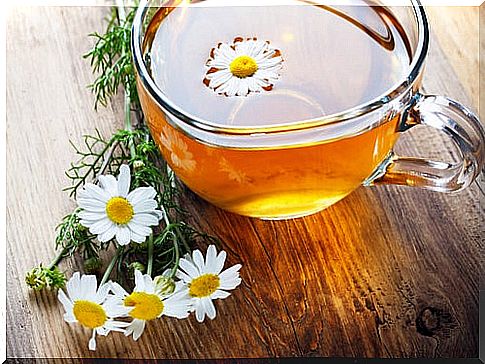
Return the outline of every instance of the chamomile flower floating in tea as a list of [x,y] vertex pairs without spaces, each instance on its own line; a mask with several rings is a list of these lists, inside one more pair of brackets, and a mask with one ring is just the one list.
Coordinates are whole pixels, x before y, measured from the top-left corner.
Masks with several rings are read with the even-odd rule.
[[113,318],[119,314],[115,306],[109,304],[106,300],[108,297],[110,286],[107,282],[98,288],[97,283],[96,276],[92,275],[85,275],[81,276],[79,272],[75,272],[67,283],[67,296],[63,290],[59,290],[58,294],[58,298],[64,307],[65,311],[64,320],[69,323],[78,323],[84,327],[93,330],[92,335],[88,346],[90,350],[96,350],[96,345],[95,336],[98,334],[105,336],[111,331],[115,331],[124,332],[124,328],[130,324],[126,322],[116,321]]
[[141,187],[129,192],[131,177],[130,170],[127,165],[121,165],[118,179],[111,175],[99,176],[100,187],[88,182],[78,194],[77,203],[83,210],[79,214],[81,224],[89,229],[91,233],[97,235],[99,241],[105,242],[115,238],[120,245],[126,245],[133,241],[137,243],[143,243],[152,232],[151,226],[157,225],[162,216],[161,212],[157,209],[158,204],[155,200],[156,192],[153,187]]
[[207,62],[208,69],[203,83],[220,95],[233,96],[246,96],[252,92],[259,92],[271,90],[275,81],[279,79],[283,61],[279,50],[273,48],[268,41],[262,41],[250,38],[244,40],[243,38],[236,38],[232,44],[219,43],[217,47],[211,49],[210,58]]
[[200,250],[193,251],[191,258],[188,254],[185,258],[180,259],[177,277],[187,285],[188,295],[192,298],[197,321],[203,322],[206,315],[213,320],[216,316],[216,311],[212,300],[227,298],[230,294],[227,290],[235,289],[241,282],[239,275],[240,264],[235,265],[222,272],[226,257],[226,251],[221,251],[218,255],[214,245],[210,245],[207,251],[205,261]]
[[190,312],[191,299],[185,291],[177,291],[168,295],[163,292],[158,291],[156,283],[148,274],[143,275],[140,271],[135,270],[135,287],[131,295],[127,292],[117,283],[112,283],[112,289],[115,295],[108,300],[109,304],[114,307],[118,307],[118,312],[124,312],[125,315],[134,319],[127,327],[125,333],[126,336],[133,335],[133,339],[136,340],[142,335],[147,321],[157,319],[163,315],[180,319],[188,317]]

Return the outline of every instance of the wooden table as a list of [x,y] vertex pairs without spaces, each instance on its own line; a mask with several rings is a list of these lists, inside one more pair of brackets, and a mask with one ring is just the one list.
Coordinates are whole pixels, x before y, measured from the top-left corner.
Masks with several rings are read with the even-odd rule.
[[[166,320],[148,325],[147,331],[137,343],[116,334],[98,340],[98,351],[87,351],[88,333],[63,321],[63,310],[54,293],[30,293],[23,282],[25,271],[41,262],[48,262],[53,255],[54,227],[75,205],[61,189],[69,183],[63,175],[74,155],[67,140],[80,141],[81,135],[99,128],[105,136],[122,125],[122,102],[118,99],[106,109],[94,112],[92,95],[85,87],[92,79],[89,64],[80,57],[93,44],[87,33],[104,28],[102,20],[109,10],[104,7],[20,7],[9,10],[7,21],[7,312],[9,357],[211,358],[218,357],[330,356],[361,357],[477,357],[480,266],[484,251],[483,185],[475,184],[460,194],[449,195],[401,187],[360,188],[347,198],[321,213],[305,218],[282,222],[266,222],[225,213],[186,191],[185,199],[197,225],[203,230],[221,238],[230,264],[241,263],[243,283],[230,298],[216,303],[218,315],[215,321],[198,324],[194,317],[184,321]],[[480,44],[478,36],[479,8],[428,8],[433,31],[432,44],[424,86],[425,92],[446,94],[478,110],[478,57]],[[398,149],[403,154],[450,159],[451,144],[437,133],[420,133],[418,128],[402,138]],[[71,260],[60,266],[69,273],[80,268]]]

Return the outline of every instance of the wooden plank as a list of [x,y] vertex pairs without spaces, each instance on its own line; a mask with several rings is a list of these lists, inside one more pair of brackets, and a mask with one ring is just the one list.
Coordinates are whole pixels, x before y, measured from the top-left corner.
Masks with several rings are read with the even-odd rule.
[[[89,65],[79,56],[92,45],[86,34],[101,29],[106,8],[14,8],[9,14],[7,25],[7,154],[8,329],[7,344],[9,357],[217,358],[225,357],[322,356],[378,357],[476,357],[478,353],[478,294],[480,257],[483,253],[483,193],[477,184],[457,195],[446,195],[400,187],[361,188],[347,198],[319,214],[296,220],[272,222],[246,218],[224,212],[201,200],[189,191],[184,192],[184,201],[198,227],[221,238],[230,264],[242,263],[243,285],[228,299],[217,303],[218,319],[201,325],[192,318],[183,321],[165,320],[149,325],[147,331],[137,343],[115,334],[98,340],[98,352],[87,351],[88,333],[63,323],[61,307],[52,293],[29,293],[23,282],[24,271],[53,255],[54,225],[75,206],[61,190],[67,182],[62,173],[74,157],[67,140],[80,141],[80,135],[98,127],[105,136],[121,125],[121,100],[96,113],[92,110],[93,97],[85,87],[92,79]],[[424,86],[425,92],[444,93],[478,109],[478,51],[478,13],[476,8],[441,9],[433,8],[428,11],[434,31]],[[417,128],[400,140],[399,151],[407,155],[427,155],[440,160],[445,147],[450,160],[454,159],[449,141],[440,135]],[[61,266],[69,272],[79,269],[76,261]]]

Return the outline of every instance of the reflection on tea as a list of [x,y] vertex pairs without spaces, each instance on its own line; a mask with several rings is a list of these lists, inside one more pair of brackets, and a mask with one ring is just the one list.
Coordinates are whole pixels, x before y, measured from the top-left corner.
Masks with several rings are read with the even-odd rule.
[[[259,126],[296,122],[341,112],[372,100],[391,88],[405,75],[410,61],[409,44],[397,21],[388,10],[378,7],[329,7],[309,5],[295,0],[295,6],[247,6],[211,7],[211,0],[198,3],[200,7],[186,6],[159,10],[148,27],[144,48],[151,75],[159,88],[172,102],[187,113],[223,126]],[[303,215],[325,208],[348,194],[364,181],[386,157],[395,141],[398,116],[383,121],[382,125],[359,135],[307,145],[269,149],[222,148],[199,143],[170,126],[156,104],[140,86],[141,101],[153,135],[160,146],[164,156],[181,179],[195,192],[220,207],[245,215],[271,218]],[[282,58],[282,65],[272,87],[260,92],[249,92],[247,96],[229,96],[217,93],[203,82],[207,71],[207,60],[213,56],[213,49],[222,43],[231,44],[237,37],[258,39],[277,49]],[[257,71],[257,66],[251,65],[248,75]]]

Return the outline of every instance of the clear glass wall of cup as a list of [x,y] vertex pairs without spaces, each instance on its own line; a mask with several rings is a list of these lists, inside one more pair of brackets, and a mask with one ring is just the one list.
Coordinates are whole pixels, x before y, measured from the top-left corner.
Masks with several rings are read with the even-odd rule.
[[[179,178],[192,190],[206,200],[224,209],[243,215],[269,219],[280,219],[304,216],[324,209],[340,200],[362,185],[395,184],[422,188],[442,192],[460,191],[471,184],[483,169],[485,156],[485,133],[480,121],[472,111],[459,103],[444,96],[426,95],[419,92],[429,45],[429,26],[424,9],[418,0],[406,0],[406,6],[380,8],[383,14],[393,13],[409,42],[410,63],[405,75],[384,93],[347,110],[314,118],[279,124],[266,124],[262,119],[256,126],[226,125],[191,114],[174,102],[152,78],[147,50],[154,36],[149,31],[151,23],[163,21],[163,17],[153,17],[161,7],[166,15],[180,7],[190,10],[191,6],[200,6],[204,1],[144,1],[140,3],[134,22],[132,34],[132,48],[137,75],[137,85],[143,110],[152,134],[167,162]],[[437,129],[452,139],[460,153],[460,162],[453,164],[413,157],[398,156],[392,151],[395,141],[417,125]],[[293,1],[308,6],[316,6],[310,2]],[[363,6],[369,6],[370,2],[358,1]],[[188,90],[187,97],[198,97]],[[173,20],[168,26],[179,26]],[[183,75],[172,74],[174,80]]]

